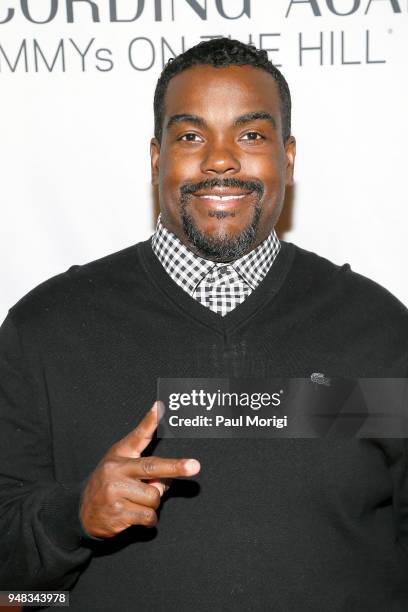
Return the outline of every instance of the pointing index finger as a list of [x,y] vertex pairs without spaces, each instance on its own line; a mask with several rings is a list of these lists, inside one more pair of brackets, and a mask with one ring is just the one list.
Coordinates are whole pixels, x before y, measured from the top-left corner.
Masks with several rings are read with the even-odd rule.
[[196,459],[188,458],[179,459],[151,456],[149,457],[142,457],[135,460],[129,459],[125,466],[126,472],[128,476],[147,481],[152,480],[185,477],[193,476],[199,473],[201,467],[200,463]]

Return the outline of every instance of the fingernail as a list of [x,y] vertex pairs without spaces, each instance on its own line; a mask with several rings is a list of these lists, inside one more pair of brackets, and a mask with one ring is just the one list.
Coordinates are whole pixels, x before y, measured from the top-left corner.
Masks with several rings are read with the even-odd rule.
[[155,402],[158,419],[161,419],[165,412],[165,406],[163,402],[159,400]]
[[153,486],[159,491],[160,497],[162,497],[166,489],[165,490],[165,485],[161,483],[151,483],[151,486]]
[[163,415],[165,411],[165,407],[163,402],[159,400],[155,401],[151,409],[152,412],[156,413],[158,418],[160,419]]
[[191,472],[189,473],[193,474],[197,473],[200,469],[201,468],[200,464],[197,460],[193,459],[190,459],[186,461],[185,466],[188,472]]

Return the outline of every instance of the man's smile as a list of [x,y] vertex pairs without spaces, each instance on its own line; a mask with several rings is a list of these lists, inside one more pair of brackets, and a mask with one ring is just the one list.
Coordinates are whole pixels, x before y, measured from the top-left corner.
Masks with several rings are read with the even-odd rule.
[[210,194],[200,195],[202,194],[196,194],[198,195],[194,196],[202,199],[217,200],[223,202],[225,201],[238,200],[246,197],[247,194],[224,195]]
[[[181,186],[181,207],[184,231],[197,242],[199,233],[205,242],[209,237],[198,228],[203,220],[212,218],[219,220],[216,224],[218,231],[231,230],[230,224],[231,218],[244,219],[247,228],[253,228],[249,232],[253,239],[254,228],[257,224],[260,213],[260,204],[264,191],[263,182],[257,179],[243,179],[236,177],[215,178],[208,178],[196,183],[187,183]],[[222,236],[222,243],[225,251],[225,236]],[[236,236],[231,239],[236,241]],[[235,231],[233,226],[231,231]]]
[[245,181],[234,177],[230,177],[225,179],[209,179],[196,183],[185,184],[181,188],[182,197],[185,206],[188,200],[193,200],[196,204],[200,204],[207,208],[222,210],[229,210],[241,204],[252,203],[254,194],[258,198],[262,197],[263,191],[263,184],[259,181],[249,180]]
[[205,207],[207,208],[227,211],[235,208],[242,203],[241,201],[246,199],[253,194],[253,191],[239,191],[228,189],[218,189],[192,194],[192,199],[197,202],[197,200]]

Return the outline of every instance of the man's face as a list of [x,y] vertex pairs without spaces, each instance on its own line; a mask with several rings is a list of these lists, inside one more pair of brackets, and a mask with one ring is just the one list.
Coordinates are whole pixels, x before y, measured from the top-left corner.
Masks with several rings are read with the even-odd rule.
[[165,98],[162,142],[152,139],[151,150],[153,183],[158,185],[163,224],[188,247],[199,255],[215,261],[231,261],[245,254],[260,244],[270,233],[280,214],[284,199],[285,185],[292,184],[295,152],[295,142],[292,137],[284,144],[282,137],[280,102],[277,84],[271,75],[262,69],[245,66],[232,66],[225,68],[215,68],[211,66],[198,66],[185,70],[170,80]]

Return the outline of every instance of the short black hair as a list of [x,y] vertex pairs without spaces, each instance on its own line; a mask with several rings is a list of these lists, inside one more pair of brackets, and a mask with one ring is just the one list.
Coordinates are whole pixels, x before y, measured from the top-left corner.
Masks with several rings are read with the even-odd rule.
[[291,100],[290,91],[286,80],[280,71],[268,58],[267,51],[258,49],[254,46],[237,40],[226,38],[218,38],[202,42],[167,62],[157,82],[154,97],[154,111],[155,137],[160,143],[162,136],[164,104],[164,100],[169,81],[175,76],[185,70],[194,66],[205,65],[222,68],[234,65],[243,66],[247,65],[262,69],[269,73],[277,83],[280,99],[282,122],[282,135],[285,143],[291,133]]

